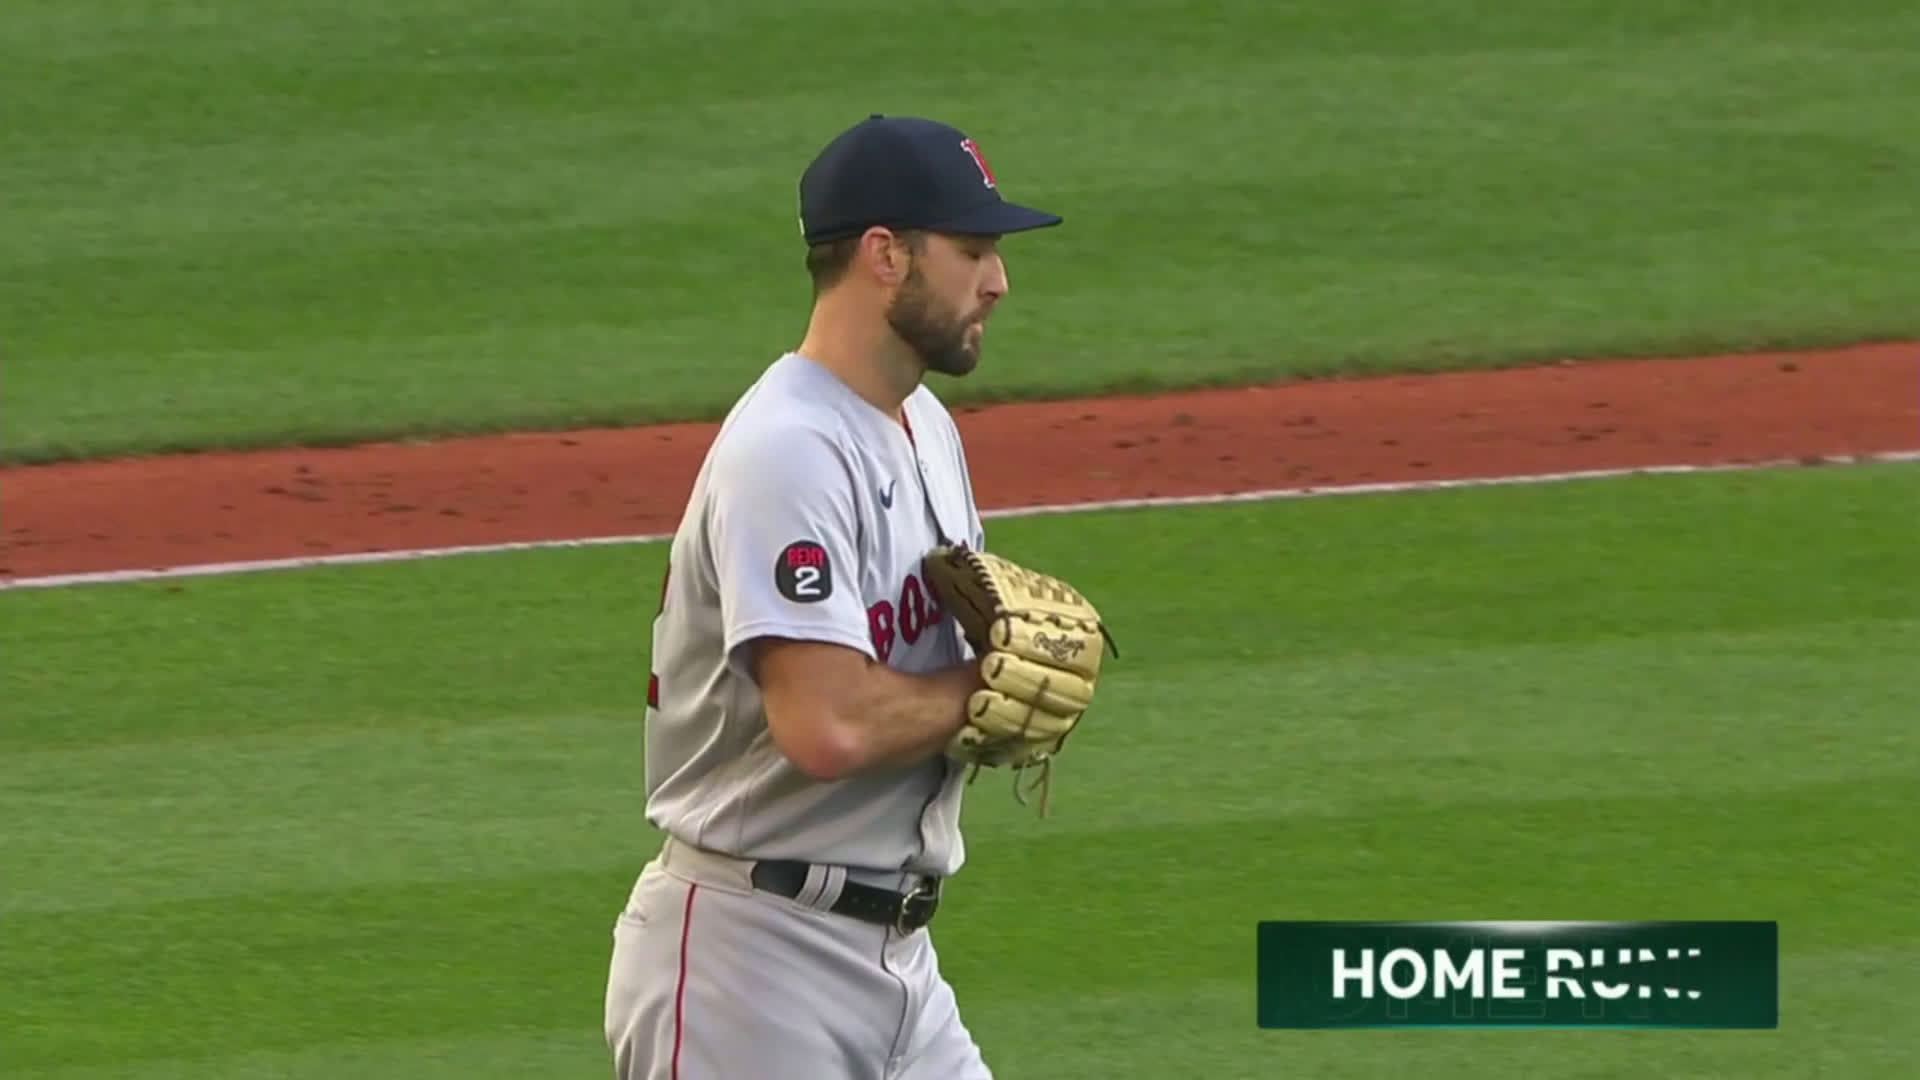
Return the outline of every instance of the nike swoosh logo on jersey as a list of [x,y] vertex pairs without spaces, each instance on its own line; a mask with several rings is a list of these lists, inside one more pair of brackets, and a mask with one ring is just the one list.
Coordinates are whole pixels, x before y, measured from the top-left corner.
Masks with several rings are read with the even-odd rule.
[[896,481],[890,481],[886,488],[879,492],[879,500],[883,508],[890,509],[893,504],[893,493]]

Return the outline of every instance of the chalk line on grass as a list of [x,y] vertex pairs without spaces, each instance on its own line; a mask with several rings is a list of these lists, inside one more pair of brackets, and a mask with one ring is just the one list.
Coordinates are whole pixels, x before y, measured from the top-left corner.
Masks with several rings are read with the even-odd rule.
[[[1479,487],[1534,485],[1632,476],[1738,472],[1806,466],[1920,462],[1920,450],[1855,455],[1816,455],[1751,462],[1696,465],[1679,464],[1456,478],[1265,489],[1244,492],[1106,500],[1011,507],[981,512],[987,520],[1076,513],[1273,501],[1294,498],[1403,493]],[[382,563],[521,551],[659,543],[671,538],[669,533],[606,536],[390,550],[76,573],[0,579],[0,590],[129,583],[178,578],[220,576],[283,570]]]

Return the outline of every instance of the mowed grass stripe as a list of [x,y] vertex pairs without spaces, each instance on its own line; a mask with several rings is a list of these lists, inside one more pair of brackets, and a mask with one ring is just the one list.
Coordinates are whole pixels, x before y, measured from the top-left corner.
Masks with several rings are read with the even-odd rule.
[[[1920,552],[1909,541],[1920,467],[1903,464],[1797,471],[1625,477],[1562,487],[1465,489],[1286,503],[1120,511],[992,522],[988,541],[1041,568],[1058,569],[1099,597],[1123,643],[1153,663],[1336,656],[1391,657],[1480,645],[1517,646],[1642,638],[1657,634],[1778,629],[1920,615]],[[15,752],[170,738],[457,725],[510,716],[638,716],[665,547],[515,552],[497,556],[57,590],[0,591],[0,611],[17,628],[12,662],[0,667],[0,695],[20,722],[0,726],[0,748]],[[1112,668],[1117,678],[1140,670],[1131,659]]]
[[[1548,788],[1559,798],[1613,799],[1626,790],[1745,796],[1796,785],[1911,776],[1920,757],[1920,686],[1896,678],[1920,619],[1747,636],[1673,635],[1647,642],[1460,650],[1406,658],[1243,661],[1169,666],[1149,674],[1117,673],[1105,692],[1122,705],[1091,720],[1061,770],[1046,836],[1167,825],[1206,827],[1358,816],[1381,804],[1530,803]],[[207,738],[42,753],[0,787],[0,804],[33,826],[0,839],[0,857],[18,873],[0,899],[0,916],[110,909],[122,905],[600,868],[611,854],[649,852],[658,839],[637,821],[641,759],[635,718],[540,716],[448,727]],[[1012,802],[1005,778],[988,773],[977,783],[969,827],[985,849],[1029,840],[1029,813]]]
[[[140,12],[30,0],[0,30],[0,91],[12,121],[0,136],[0,325],[9,328],[9,414],[0,453],[16,457],[714,415],[795,334],[806,299],[794,219],[796,176],[827,135],[874,109],[942,115],[979,134],[1009,194],[1065,213],[1067,227],[1008,244],[1014,290],[995,323],[991,360],[953,393],[966,401],[1349,370],[1462,366],[1525,358],[1914,335],[1917,273],[1905,218],[1919,167],[1902,103],[1920,93],[1920,13],[1899,0],[1861,0],[1813,15],[1789,0],[1671,6],[1450,0],[1407,11],[1383,0],[1324,7],[1232,0],[1195,13],[1142,0],[1116,0],[1096,18],[1067,0],[1022,3],[1018,44],[1006,41],[1006,4],[912,14],[872,0],[657,2],[642,12],[605,0],[522,6],[491,0],[305,5],[238,0]],[[868,57],[855,103],[839,66],[791,64],[789,41],[836,40]],[[934,77],[921,54],[929,37],[1001,43]]]
[[[1779,918],[1788,949],[1907,947],[1920,939],[1906,912],[1919,883],[1913,825],[1893,825],[1911,804],[1912,775],[1782,788],[1764,795],[1688,794],[1557,800],[1547,776],[1534,802],[1483,804],[1466,789],[1449,805],[1380,803],[1350,816],[1051,833],[976,832],[982,854],[952,894],[938,943],[952,979],[980,1000],[1022,995],[1022,986],[1071,987],[1071,993],[1162,991],[1249,974],[1252,926],[1261,918]],[[601,869],[368,888],[336,888],[6,919],[0,974],[9,990],[10,1057],[23,1066],[227,1053],[436,1034],[564,1027],[594,1016],[610,928],[631,868],[610,858]]]
[[[451,1080],[551,1078],[555,1080],[601,1080],[610,1074],[601,1034],[594,1025],[575,1022],[549,1031],[524,1026],[500,1033],[464,1032],[456,1034],[356,1039],[294,1049],[264,1049],[214,1057],[142,1058],[139,1063],[140,1080],[339,1080],[343,1077],[368,1077],[413,1080]],[[125,1064],[89,1064],[31,1069],[19,1074],[20,1080],[126,1080]]]
[[[1372,1080],[1417,1068],[1420,1075],[1445,1080],[1506,1076],[1566,1080],[1637,1080],[1655,1060],[1663,1077],[1790,1079],[1840,1075],[1852,1080],[1906,1080],[1920,1051],[1920,1034],[1882,1020],[1888,1001],[1920,1001],[1920,948],[1875,950],[1810,950],[1783,957],[1785,1027],[1763,1034],[1638,1031],[1523,1033],[1424,1032],[1269,1032],[1252,1028],[1249,978],[1238,977],[1147,992],[1083,994],[1052,986],[1000,998],[960,989],[966,1018],[999,1076],[1093,1080],[1189,1075],[1238,1079],[1298,1074],[1333,1080]],[[532,1076],[593,1080],[606,1074],[598,1030],[585,1020],[545,1030],[530,1028],[510,1033],[358,1040],[341,1045],[239,1054],[213,1059],[142,1060],[142,1080],[336,1080],[341,1076],[388,1076],[419,1080],[520,1080]],[[26,1070],[28,1080],[120,1080],[123,1064]],[[1826,1018],[1817,1024],[1799,1022],[1806,1015]]]
[[[999,522],[994,545],[1075,574],[1116,613],[1126,658],[1057,779],[1055,819],[1038,823],[987,773],[969,803],[973,862],[955,888],[939,942],[967,1002],[1028,1002],[974,1021],[1016,1039],[1037,1006],[1024,980],[1063,993],[1175,998],[1102,1034],[1114,1054],[1180,1042],[1178,995],[1246,977],[1244,1007],[1210,1021],[1246,1051],[1229,1076],[1271,1069],[1252,1041],[1251,924],[1261,917],[1779,917],[1794,957],[1840,948],[1895,964],[1914,941],[1903,915],[1920,838],[1905,811],[1920,780],[1908,718],[1920,709],[1920,688],[1903,647],[1920,623],[1916,554],[1904,541],[1920,468],[1626,478],[1588,484]],[[641,549],[576,551],[0,597],[0,610],[39,651],[4,668],[10,722],[0,798],[0,862],[28,869],[25,889],[0,892],[0,1011],[9,1016],[9,1064],[25,1069],[272,1054],[336,1056],[387,1040],[592,1030],[610,918],[653,838],[640,821],[637,687],[659,565]],[[271,671],[237,701],[219,695],[231,672]],[[1833,1001],[1845,988],[1816,982],[1801,992]],[[1384,1047],[1382,1067],[1425,1060]],[[1077,1053],[1061,1048],[1053,1071],[1073,1074]],[[402,1048],[388,1076],[419,1064]],[[579,1069],[601,1068],[588,1038]],[[88,666],[89,644],[119,651]]]

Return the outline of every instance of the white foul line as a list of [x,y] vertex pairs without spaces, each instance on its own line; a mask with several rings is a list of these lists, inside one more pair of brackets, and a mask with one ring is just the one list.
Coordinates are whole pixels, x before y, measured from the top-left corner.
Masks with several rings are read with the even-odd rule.
[[[1858,455],[1812,456],[1734,464],[1645,466],[1462,478],[1267,489],[1233,493],[1138,498],[1024,506],[982,512],[983,520],[1070,513],[1272,501],[1293,498],[1396,493],[1464,488],[1540,484],[1641,475],[1691,474],[1748,471],[1796,466],[1920,462],[1920,450]],[[672,534],[638,534],[392,550],[64,574],[0,580],[0,590],[128,583],[177,578],[216,576],[330,566],[358,565],[521,551],[655,543],[669,540]]]

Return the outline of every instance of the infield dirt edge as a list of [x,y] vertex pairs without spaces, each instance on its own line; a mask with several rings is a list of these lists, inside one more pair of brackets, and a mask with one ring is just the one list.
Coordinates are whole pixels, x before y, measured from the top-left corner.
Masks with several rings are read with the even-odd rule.
[[[1893,453],[1920,449],[1920,344],[1892,343],[1817,350],[1572,363],[1385,377],[1310,380],[1251,387],[956,408],[981,505],[988,510],[1322,486]],[[201,453],[0,468],[0,579],[365,552],[671,532],[715,424],[690,424],[369,444],[341,448]]]

